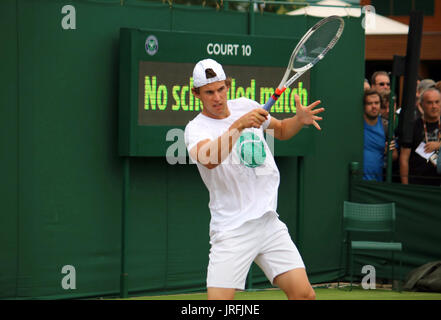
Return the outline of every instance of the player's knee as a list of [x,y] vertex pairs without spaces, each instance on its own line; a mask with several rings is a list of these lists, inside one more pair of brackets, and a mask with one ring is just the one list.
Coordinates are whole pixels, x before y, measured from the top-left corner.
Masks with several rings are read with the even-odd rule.
[[298,291],[288,295],[288,299],[291,300],[315,300],[316,298],[315,291],[311,288],[303,290],[299,291]]
[[315,289],[311,288],[308,293],[306,297],[307,300],[314,300],[316,299],[316,295],[314,290]]
[[235,289],[217,288],[213,288],[211,287],[207,289],[207,299],[210,300],[234,300],[235,293]]

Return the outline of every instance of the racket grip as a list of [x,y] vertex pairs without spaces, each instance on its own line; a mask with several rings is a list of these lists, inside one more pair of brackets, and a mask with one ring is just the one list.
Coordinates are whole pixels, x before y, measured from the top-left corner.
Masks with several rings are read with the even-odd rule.
[[265,110],[269,112],[271,108],[275,103],[283,92],[285,91],[286,87],[284,87],[281,89],[277,88],[275,92],[268,100],[263,107]]
[[269,112],[269,111],[276,101],[277,100],[274,100],[272,96],[271,96],[265,104],[264,106],[263,104],[263,108],[267,111]]

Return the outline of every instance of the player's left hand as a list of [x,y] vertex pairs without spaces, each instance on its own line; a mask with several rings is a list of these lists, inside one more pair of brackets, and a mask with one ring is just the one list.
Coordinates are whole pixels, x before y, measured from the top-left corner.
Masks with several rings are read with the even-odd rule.
[[316,101],[305,107],[301,105],[300,98],[298,95],[295,95],[296,115],[298,119],[302,124],[307,125],[313,124],[318,130],[321,130],[321,128],[317,122],[318,121],[324,119],[321,117],[315,115],[322,112],[326,109],[323,108],[313,109],[321,103],[320,99]]

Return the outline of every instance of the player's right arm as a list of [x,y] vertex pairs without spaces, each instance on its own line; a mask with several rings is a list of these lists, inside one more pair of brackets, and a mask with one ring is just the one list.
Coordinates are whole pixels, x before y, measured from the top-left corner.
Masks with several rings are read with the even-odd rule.
[[261,108],[256,108],[242,116],[233,123],[226,132],[214,140],[206,139],[198,142],[190,151],[190,156],[208,169],[212,169],[216,167],[226,159],[231,152],[234,144],[235,144],[241,133],[244,129],[253,127],[258,129],[267,118],[268,112]]

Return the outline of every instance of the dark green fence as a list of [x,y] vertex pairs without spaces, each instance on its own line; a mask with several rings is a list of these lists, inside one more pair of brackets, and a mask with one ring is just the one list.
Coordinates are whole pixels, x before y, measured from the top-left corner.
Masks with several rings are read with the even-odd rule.
[[[351,182],[351,201],[362,203],[382,203],[395,202],[396,208],[396,231],[395,240],[403,243],[403,252],[394,254],[396,259],[400,253],[403,263],[401,275],[403,281],[410,271],[429,262],[438,261],[441,256],[441,187],[414,185],[403,185],[395,183],[364,181],[355,175]],[[363,265],[371,264],[376,267],[377,277],[389,279],[391,275],[391,257],[389,253],[367,252],[356,256],[354,264],[355,275],[362,276],[361,269]],[[395,260],[396,267],[399,260]]]

